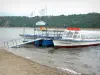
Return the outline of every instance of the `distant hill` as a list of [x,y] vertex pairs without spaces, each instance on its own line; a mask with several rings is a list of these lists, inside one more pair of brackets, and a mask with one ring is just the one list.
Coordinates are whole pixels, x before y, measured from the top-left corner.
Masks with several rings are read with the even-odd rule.
[[36,23],[38,21],[42,20],[46,22],[48,27],[73,27],[88,28],[100,28],[100,13],[89,13],[87,14],[80,14],[76,15],[76,14],[65,16],[67,15],[53,16],[44,16],[40,18],[41,17],[37,16],[31,18],[23,16],[4,16],[0,17],[0,26],[4,26],[17,27],[23,27],[24,25],[28,27],[33,27]]

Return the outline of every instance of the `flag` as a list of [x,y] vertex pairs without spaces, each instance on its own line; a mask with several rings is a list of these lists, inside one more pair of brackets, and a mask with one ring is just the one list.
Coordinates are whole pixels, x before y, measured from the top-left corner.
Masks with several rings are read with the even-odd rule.
[[46,9],[42,9],[41,11],[40,9],[40,15],[43,16],[46,14]]
[[41,30],[46,30],[46,27],[41,26],[40,29]]
[[33,12],[31,12],[30,15],[31,18],[33,16]]

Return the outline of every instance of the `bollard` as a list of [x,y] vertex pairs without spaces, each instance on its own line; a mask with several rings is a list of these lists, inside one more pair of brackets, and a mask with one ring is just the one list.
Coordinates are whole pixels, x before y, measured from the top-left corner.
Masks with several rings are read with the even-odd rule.
[[5,40],[4,42],[4,47],[6,47]]
[[16,47],[17,45],[17,41],[15,39]]
[[14,40],[12,40],[13,46],[14,44]]
[[7,44],[8,49],[9,47],[9,46],[8,42],[6,42]]

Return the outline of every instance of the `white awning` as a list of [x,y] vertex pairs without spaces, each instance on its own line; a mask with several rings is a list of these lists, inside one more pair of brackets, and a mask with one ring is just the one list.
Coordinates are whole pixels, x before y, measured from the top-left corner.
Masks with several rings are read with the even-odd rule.
[[39,21],[35,24],[39,26],[45,25],[47,24],[43,21]]

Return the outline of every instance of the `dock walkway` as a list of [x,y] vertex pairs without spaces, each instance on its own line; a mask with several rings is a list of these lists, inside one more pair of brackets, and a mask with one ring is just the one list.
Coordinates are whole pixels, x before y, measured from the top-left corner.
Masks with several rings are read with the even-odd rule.
[[29,39],[17,38],[19,39],[15,39],[6,41],[0,42],[0,48],[10,48],[15,47],[29,43],[35,42],[34,41],[34,39],[31,39],[27,38]]

